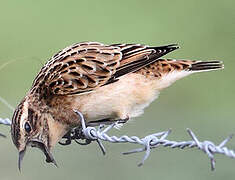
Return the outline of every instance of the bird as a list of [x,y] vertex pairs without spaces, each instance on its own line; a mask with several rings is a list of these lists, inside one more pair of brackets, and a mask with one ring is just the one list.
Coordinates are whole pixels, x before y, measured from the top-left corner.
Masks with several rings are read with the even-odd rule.
[[218,60],[204,61],[179,59],[175,60],[161,57],[179,48],[178,44],[173,44],[161,46],[150,46],[139,44],[115,44],[107,45],[97,42],[82,42],[76,43],[63,49],[50,58],[46,64],[41,69],[34,80],[30,89],[16,108],[12,117],[11,132],[12,140],[19,153],[18,164],[18,168],[20,169],[27,147],[36,147],[40,149],[46,157],[46,162],[57,164],[51,152],[53,148],[62,138],[67,133],[73,128],[81,126],[81,122],[75,110],[81,112],[85,119],[86,123],[91,126],[96,126],[102,124],[111,124],[115,122],[126,123],[129,119],[134,118],[143,114],[145,108],[149,106],[154,100],[158,98],[160,92],[172,84],[177,80],[194,73],[206,71],[218,70],[224,68],[223,62]]

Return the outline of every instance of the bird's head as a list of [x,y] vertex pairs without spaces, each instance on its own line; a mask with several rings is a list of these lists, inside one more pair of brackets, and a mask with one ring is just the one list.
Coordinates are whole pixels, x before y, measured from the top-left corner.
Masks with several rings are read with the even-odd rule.
[[22,102],[18,106],[15,111],[12,119],[11,132],[12,140],[19,152],[19,156],[18,165],[19,169],[21,169],[21,164],[27,148],[29,146],[38,148],[43,151],[46,157],[46,162],[50,163],[54,163],[56,166],[56,162],[51,153],[51,148],[55,145],[59,138],[57,134],[53,133],[53,128],[54,124],[52,124],[53,120],[49,113],[47,113],[45,109],[36,103],[31,101],[29,97],[26,96]]

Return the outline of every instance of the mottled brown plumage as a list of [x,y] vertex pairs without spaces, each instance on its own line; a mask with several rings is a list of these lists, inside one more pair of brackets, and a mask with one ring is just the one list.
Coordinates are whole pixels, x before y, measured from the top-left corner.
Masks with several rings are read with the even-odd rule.
[[134,44],[127,44],[105,45],[95,42],[89,42],[85,43],[78,43],[66,48],[55,55],[49,60],[47,64],[43,67],[34,81],[32,91],[33,93],[41,91],[42,89],[47,91],[45,95],[66,95],[77,94],[91,91],[99,87],[114,81],[119,77],[125,74],[136,71],[149,64],[155,61],[160,57],[178,48],[177,46],[173,45],[158,47],[151,47]]
[[95,42],[84,42],[75,44],[64,49],[56,54],[48,61],[38,74],[34,81],[31,89],[16,109],[12,119],[12,123],[11,132],[13,141],[20,153],[19,158],[19,166],[28,145],[35,146],[41,149],[47,157],[47,162],[52,162],[56,164],[51,152],[51,150],[58,141],[72,128],[80,125],[80,121],[74,111],[77,110],[81,112],[86,119],[87,124],[92,125],[97,125],[103,123],[109,124],[115,121],[127,120],[133,117],[139,116],[143,111],[153,100],[157,98],[160,91],[172,84],[176,80],[195,72],[221,69],[223,66],[220,61],[211,61],[203,62],[199,61],[183,60],[159,59],[162,56],[178,48],[175,44],[171,45],[156,47],[152,47],[136,44],[120,44],[106,45]]

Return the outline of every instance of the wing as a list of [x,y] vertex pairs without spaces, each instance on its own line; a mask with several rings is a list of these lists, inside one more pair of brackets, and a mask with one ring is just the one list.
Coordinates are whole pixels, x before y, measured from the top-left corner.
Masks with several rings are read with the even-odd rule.
[[144,45],[134,44],[121,44],[105,45],[95,42],[85,42],[83,43],[78,43],[68,47],[59,52],[51,58],[48,62],[41,70],[35,79],[33,83],[32,91],[35,91],[39,93],[45,93],[48,95],[69,95],[83,93],[92,91],[101,86],[116,82],[121,76],[138,70],[156,61],[160,57],[178,48],[176,45],[172,45],[157,47],[149,47]]

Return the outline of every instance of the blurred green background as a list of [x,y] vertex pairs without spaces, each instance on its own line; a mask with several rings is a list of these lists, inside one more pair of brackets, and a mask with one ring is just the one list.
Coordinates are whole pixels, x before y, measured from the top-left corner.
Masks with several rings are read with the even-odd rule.
[[[234,70],[235,64],[234,53],[235,43],[235,0],[177,0],[173,1],[165,0],[124,0],[115,1],[105,0],[101,1],[59,0],[42,0],[38,1],[26,0],[12,0],[0,1],[0,95],[15,107],[29,89],[34,78],[42,65],[57,51],[73,43],[83,41],[99,41],[107,44],[112,43],[139,43],[151,45],[164,45],[170,43],[178,43],[182,48],[172,53],[166,57],[200,60],[218,59],[224,61],[225,67],[224,71],[196,74],[179,81],[167,90],[163,91],[159,99],[146,109],[145,114],[126,125],[119,131],[114,129],[111,134],[120,135],[125,134],[143,136],[152,133],[172,128],[173,132],[168,139],[177,140],[189,140],[190,138],[186,132],[187,127],[191,128],[198,136],[202,140],[208,139],[218,143],[231,133],[235,133],[235,109],[235,74]],[[137,164],[144,154],[124,156],[120,153],[139,146],[124,144],[119,145],[105,143],[108,153],[104,158],[95,143],[85,147],[74,144],[66,147],[57,145],[53,152],[60,168],[45,163],[43,154],[36,149],[30,149],[24,159],[22,173],[18,173],[17,164],[18,155],[16,148],[12,144],[8,127],[1,126],[1,132],[8,135],[7,139],[0,138],[0,179],[32,179],[36,180],[49,179],[110,179],[114,180],[127,179],[143,179],[147,180],[158,179],[173,179],[188,180],[205,179],[209,180],[234,179],[235,160],[217,154],[216,172],[210,172],[209,160],[206,155],[196,149],[184,150],[161,148],[153,150],[149,158],[142,167],[138,169]],[[11,117],[13,113],[0,102],[0,117]],[[227,145],[235,150],[235,139]]]

